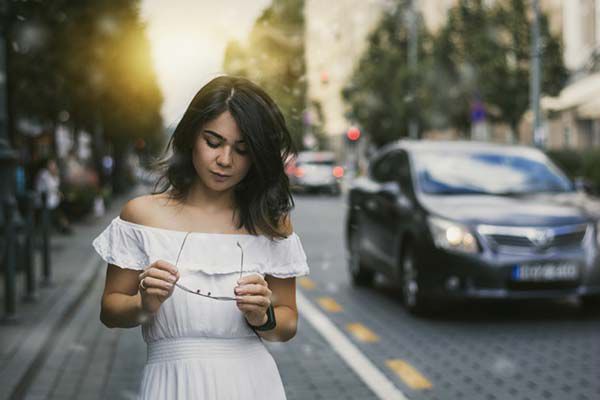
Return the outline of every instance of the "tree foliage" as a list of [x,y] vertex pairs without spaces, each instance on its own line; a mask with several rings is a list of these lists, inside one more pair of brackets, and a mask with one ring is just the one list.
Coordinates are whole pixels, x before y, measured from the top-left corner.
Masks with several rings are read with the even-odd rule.
[[243,76],[258,84],[271,95],[282,110],[295,143],[300,146],[303,132],[303,126],[302,115],[306,105],[306,88],[304,50],[304,31],[303,0],[274,0],[271,6],[267,8],[257,20],[252,29],[247,43],[243,44],[231,40],[226,49],[224,63],[224,70],[229,74]]
[[[384,14],[378,26],[368,37],[368,47],[358,64],[349,82],[344,89],[342,94],[349,107],[349,118],[357,122],[377,146],[408,135],[408,120],[410,116],[415,116],[421,126],[426,122],[422,110],[424,105],[430,103],[429,94],[422,85],[427,79],[423,68],[412,71],[407,65],[408,49],[408,27],[405,16],[406,3],[402,1],[391,12]],[[429,39],[425,31],[421,28],[418,52],[419,59],[423,60]],[[416,91],[413,96],[414,87]]]
[[[481,79],[483,87],[487,88],[486,98],[489,103],[497,108],[499,112],[497,119],[510,125],[514,136],[517,134],[517,126],[523,115],[529,107],[530,73],[532,59],[531,48],[532,39],[531,30],[532,16],[528,9],[530,3],[525,0],[510,0],[498,3],[491,11],[496,31],[496,39],[500,52],[495,61],[492,71],[494,79]],[[562,53],[560,41],[550,33],[548,20],[545,15],[540,15],[540,32],[541,44],[540,53],[542,69],[542,92],[551,95],[556,95],[564,85],[567,75],[562,59]]]
[[[527,0],[506,0],[494,2],[493,6],[482,0],[460,0],[448,11],[446,23],[433,35],[428,35],[422,27],[419,36],[419,69],[411,72],[407,62],[407,30],[401,14],[407,7],[407,2],[398,0],[395,10],[383,16],[380,23],[369,37],[368,48],[343,93],[350,109],[350,117],[356,120],[371,136],[375,144],[380,145],[407,135],[408,118],[412,116],[417,118],[422,129],[439,128],[453,128],[466,135],[471,125],[471,108],[474,101],[479,99],[484,105],[490,121],[509,124],[515,134],[517,125],[529,107],[529,98],[531,55],[531,28],[532,16]],[[540,21],[542,69],[542,93],[553,95],[560,91],[566,79],[566,71],[562,59],[562,46],[560,40],[551,34],[547,17],[542,14]],[[413,82],[418,86],[415,103],[405,101]]]
[[122,151],[138,137],[151,143],[162,141],[162,120],[160,114],[162,97],[152,65],[149,45],[144,26],[139,17],[138,0],[57,0],[52,2],[32,1],[11,3],[9,40],[12,44],[9,67],[9,76],[12,83],[11,100],[15,118],[34,121],[52,130],[59,122],[68,125],[74,133],[83,130],[93,133],[102,128],[105,140],[113,144],[116,152]]

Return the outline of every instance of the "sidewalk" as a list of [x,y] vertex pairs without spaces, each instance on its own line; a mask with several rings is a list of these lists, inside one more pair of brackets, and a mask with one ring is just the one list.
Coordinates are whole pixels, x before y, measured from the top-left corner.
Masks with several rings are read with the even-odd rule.
[[[53,243],[54,287],[40,291],[40,300],[34,304],[19,304],[18,312],[20,323],[13,325],[0,325],[1,360],[0,367],[0,400],[76,399],[81,400],[116,399],[136,399],[146,357],[146,346],[142,339],[140,329],[108,329],[99,322],[100,300],[104,283],[105,263],[93,252],[91,241],[118,213],[126,197],[114,202],[103,218],[88,221],[77,225],[73,236],[56,238]],[[266,343],[278,366],[284,383],[288,400],[323,399],[335,398],[369,400],[377,398],[301,314],[298,335],[288,343]],[[126,198],[137,195],[133,193]]]
[[[22,391],[29,375],[33,374],[44,358],[54,333],[61,323],[75,307],[94,277],[100,273],[100,259],[92,256],[91,242],[118,212],[126,200],[134,196],[134,192],[113,200],[105,215],[100,218],[89,217],[73,225],[75,234],[68,236],[53,235],[51,241],[52,286],[38,289],[38,301],[31,303],[24,303],[20,299],[24,291],[24,278],[20,273],[17,277],[17,322],[0,324],[0,376],[0,400],[8,399]],[[36,252],[35,263],[38,282],[41,276],[41,256]],[[4,313],[4,296],[0,297],[0,311]]]

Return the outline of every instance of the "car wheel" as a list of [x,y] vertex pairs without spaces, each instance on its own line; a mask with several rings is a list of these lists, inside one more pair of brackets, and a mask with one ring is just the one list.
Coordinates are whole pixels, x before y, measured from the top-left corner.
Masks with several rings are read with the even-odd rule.
[[600,295],[590,295],[586,296],[582,296],[580,299],[581,304],[585,311],[594,312],[600,312]]
[[360,236],[356,232],[351,235],[349,260],[348,265],[352,283],[357,286],[367,286],[372,283],[374,276],[374,272],[366,267],[360,256],[359,246]]
[[402,249],[401,266],[400,271],[401,275],[402,297],[404,305],[409,312],[416,315],[421,315],[430,311],[430,305],[429,303],[423,294],[419,282],[419,273],[418,264],[414,250],[410,242],[406,242]]

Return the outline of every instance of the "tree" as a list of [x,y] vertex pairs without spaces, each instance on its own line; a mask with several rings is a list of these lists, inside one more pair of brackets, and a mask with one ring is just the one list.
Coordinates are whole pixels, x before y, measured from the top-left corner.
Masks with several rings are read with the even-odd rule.
[[[428,126],[423,109],[431,101],[429,93],[422,84],[427,78],[424,73],[424,67],[413,71],[407,65],[408,45],[408,26],[403,21],[406,2],[401,0],[392,11],[384,15],[375,30],[369,35],[367,50],[360,60],[342,94],[349,107],[348,119],[356,121],[369,136],[372,142],[378,146],[408,135],[408,121],[410,116],[416,117],[420,126]],[[419,60],[426,59],[426,48],[429,43],[429,37],[423,28],[423,24],[419,24]],[[413,101],[410,101],[414,86],[417,88]]]
[[[527,9],[528,5],[525,0],[512,0],[505,2],[499,2],[492,11],[493,15],[496,20],[497,40],[503,56],[502,62],[496,70],[498,79],[488,80],[488,96],[490,103],[494,104],[500,111],[499,119],[509,124],[514,138],[517,139],[517,127],[523,115],[530,105],[529,101],[531,50],[531,16]],[[541,50],[542,66],[542,92],[551,95],[555,95],[559,92],[567,77],[567,73],[562,61],[562,54],[560,41],[550,33],[548,19],[544,14],[540,16],[540,34],[543,45]]]
[[[58,0],[50,2],[14,2],[12,33],[15,39],[9,66],[11,79],[14,83],[12,101],[16,118],[35,120],[52,132],[58,123],[67,124],[75,134],[83,130],[91,133],[101,131],[104,140],[113,145],[115,160],[115,175],[120,178],[125,154],[138,137],[152,144],[163,141],[161,112],[162,97],[152,66],[149,43],[145,34],[145,27],[139,19],[138,0]],[[95,152],[97,165],[104,150],[98,147]]]
[[[449,123],[464,132],[470,123],[469,104],[476,97],[481,98],[492,121],[508,123],[516,141],[517,127],[523,115],[529,107],[529,84],[531,53],[531,17],[525,0],[509,0],[495,3],[491,9],[481,0],[460,0],[458,4],[449,11],[447,23],[434,39],[434,62],[438,71],[438,75],[448,79],[450,90],[442,90],[438,102],[447,107]],[[542,90],[548,94],[555,94],[562,86],[566,78],[566,70],[562,62],[562,53],[560,41],[550,33],[547,17],[542,15],[540,22],[542,42],[543,75]]]
[[480,0],[461,0],[455,7],[449,10],[446,24],[440,30],[433,40],[431,65],[433,73],[430,81],[429,90],[436,93],[433,103],[433,115],[438,117],[434,126],[441,128],[451,127],[457,129],[465,137],[468,133],[471,122],[470,108],[475,96],[486,98],[486,89],[481,83],[491,76],[489,69],[495,65],[494,57],[499,51],[494,38],[493,24],[489,15]]
[[[408,2],[399,0],[394,10],[383,17],[368,39],[368,46],[343,94],[350,108],[349,118],[354,119],[369,134],[377,146],[407,135],[407,122],[410,117],[416,117],[423,128],[454,128],[466,137],[471,125],[471,107],[476,100],[484,104],[487,117],[492,121],[508,124],[516,137],[519,122],[529,107],[529,87],[531,35],[530,31],[531,17],[525,0],[496,1],[491,8],[484,0],[460,0],[448,11],[446,22],[433,37],[425,31],[421,23],[419,38],[419,66],[417,71],[411,71],[407,64],[407,29],[401,15],[408,6]],[[560,90],[566,79],[566,70],[562,61],[561,41],[550,33],[547,16],[542,15],[540,22],[542,40],[543,92],[552,95]],[[406,101],[415,81],[418,88],[415,102]]]
[[303,0],[274,0],[272,5],[266,9],[256,22],[250,34],[248,43],[244,45],[234,41],[230,42],[226,49],[224,61],[224,70],[229,74],[246,77],[261,86],[271,95],[282,110],[295,143],[297,147],[301,146],[303,130],[302,114],[306,106],[306,87],[304,49],[304,31]]

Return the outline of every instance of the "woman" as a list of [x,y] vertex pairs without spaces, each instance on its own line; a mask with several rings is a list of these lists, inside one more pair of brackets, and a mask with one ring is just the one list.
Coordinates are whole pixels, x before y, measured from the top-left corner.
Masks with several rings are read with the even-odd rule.
[[105,288],[102,300],[101,320],[107,327],[133,327],[141,324],[143,336],[148,346],[148,359],[142,380],[141,399],[285,399],[284,389],[276,365],[261,340],[286,341],[295,336],[298,317],[295,300],[295,277],[309,272],[302,246],[290,223],[289,214],[293,206],[283,162],[291,152],[291,139],[280,110],[262,89],[242,78],[220,77],[211,81],[196,94],[173,134],[168,146],[172,155],[163,163],[165,170],[154,194],[133,199],[126,204],[121,213],[94,242],[94,247],[108,264]]
[[35,189],[38,195],[39,208],[42,208],[42,194],[46,194],[46,206],[50,212],[51,222],[58,231],[63,234],[72,234],[72,229],[68,220],[63,210],[63,205],[62,201],[63,195],[60,189],[60,176],[58,166],[54,159],[47,159],[42,162],[42,166],[37,174],[35,182]]

